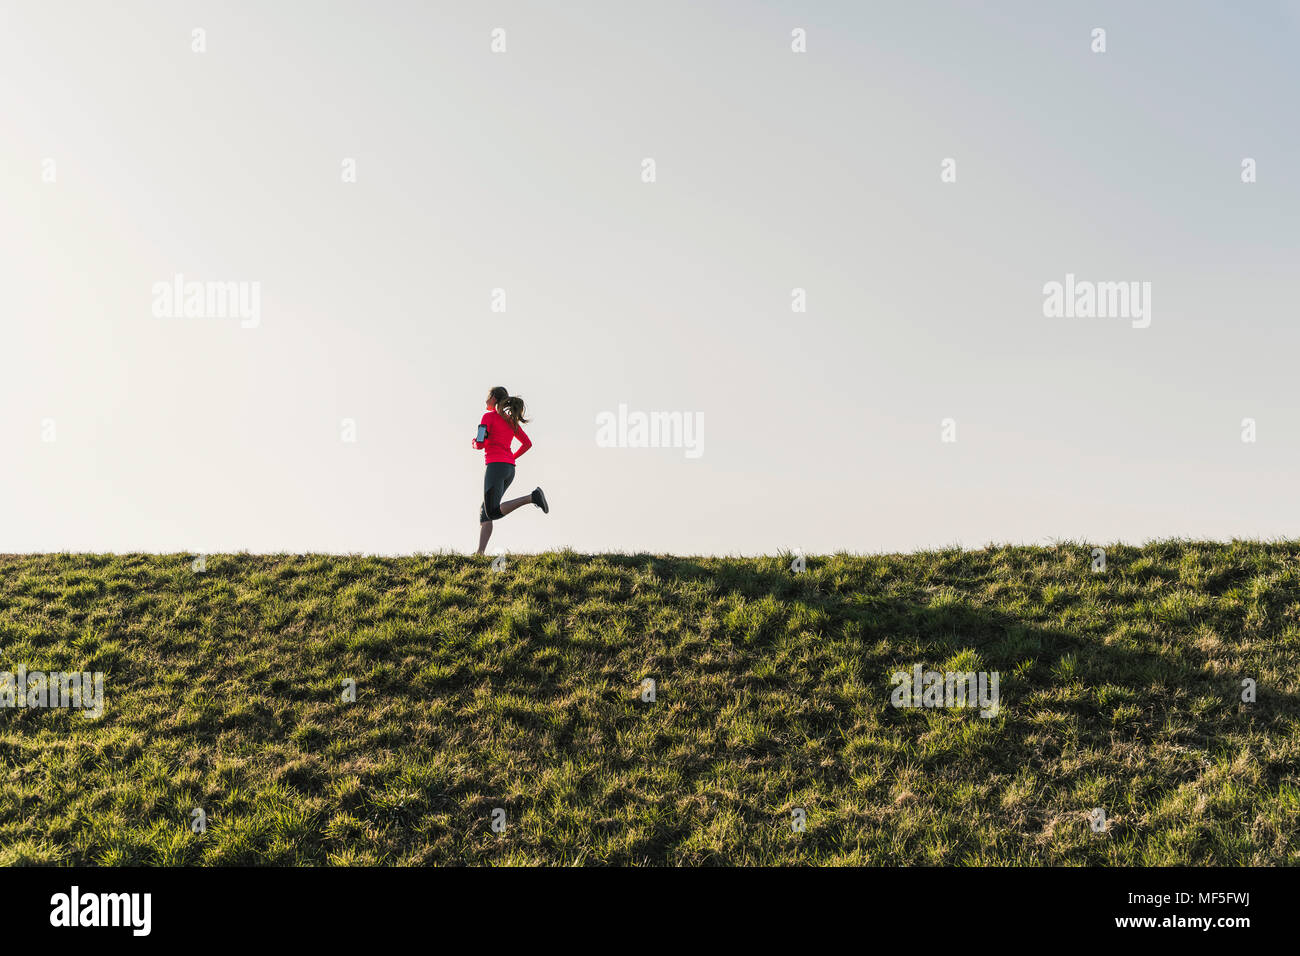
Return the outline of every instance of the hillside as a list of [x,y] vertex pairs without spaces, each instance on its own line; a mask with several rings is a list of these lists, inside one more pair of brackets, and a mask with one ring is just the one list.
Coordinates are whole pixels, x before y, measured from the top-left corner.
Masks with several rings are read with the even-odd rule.
[[[1167,543],[1108,547],[1106,570],[1092,572],[1089,545],[808,558],[805,573],[791,573],[791,555],[754,560],[562,553],[511,556],[500,572],[487,559],[444,554],[405,558],[215,555],[196,573],[192,555],[12,555],[0,557],[0,671],[103,671],[103,716],[94,721],[70,710],[0,708],[0,863],[129,864],[596,864],[1297,864],[1300,853],[1300,543]],[[993,718],[968,708],[894,708],[892,673],[932,670],[999,673],[999,707]],[[1256,701],[1242,703],[1244,679],[1256,681]],[[206,832],[191,832],[194,809],[204,810]],[[1095,807],[1106,813],[1099,833],[1088,818]]]

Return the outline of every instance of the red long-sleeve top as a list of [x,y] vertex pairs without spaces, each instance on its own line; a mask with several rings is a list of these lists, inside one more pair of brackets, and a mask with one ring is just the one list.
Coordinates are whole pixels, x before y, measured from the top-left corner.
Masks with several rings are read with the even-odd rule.
[[[532,446],[531,441],[521,426],[512,431],[509,421],[496,410],[485,412],[480,423],[488,428],[486,442],[474,442],[474,447],[485,450],[485,463],[502,462],[512,464]],[[511,450],[513,440],[516,436],[519,440],[521,446],[516,453]]]

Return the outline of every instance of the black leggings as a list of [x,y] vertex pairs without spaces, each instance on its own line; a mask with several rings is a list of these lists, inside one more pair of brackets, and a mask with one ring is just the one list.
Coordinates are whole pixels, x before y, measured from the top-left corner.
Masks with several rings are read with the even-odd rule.
[[515,473],[515,465],[503,462],[487,463],[484,481],[484,502],[480,509],[480,523],[504,517],[500,508],[501,499],[513,480]]

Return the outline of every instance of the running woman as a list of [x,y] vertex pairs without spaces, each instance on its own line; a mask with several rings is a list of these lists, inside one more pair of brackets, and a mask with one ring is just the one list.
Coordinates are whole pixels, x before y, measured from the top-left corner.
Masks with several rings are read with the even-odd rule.
[[[484,450],[486,466],[483,500],[480,510],[480,532],[478,554],[483,555],[493,529],[493,520],[501,518],[525,504],[534,504],[549,514],[548,502],[541,488],[536,487],[530,495],[502,502],[503,494],[513,481],[516,460],[531,448],[532,443],[520,425],[528,422],[524,416],[526,403],[518,396],[510,396],[506,388],[497,386],[488,393],[485,404],[486,412],[479,423],[486,428],[486,441],[472,440],[474,449]],[[513,440],[517,437],[522,445],[516,453],[511,451]]]

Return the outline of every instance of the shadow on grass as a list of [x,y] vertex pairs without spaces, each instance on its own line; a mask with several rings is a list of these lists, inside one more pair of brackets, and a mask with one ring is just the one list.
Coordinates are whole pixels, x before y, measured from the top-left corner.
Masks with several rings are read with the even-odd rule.
[[[1191,630],[1136,626],[1117,617],[1112,597],[1078,628],[1054,624],[1045,611],[1036,620],[1013,614],[979,594],[979,581],[931,584],[924,573],[891,589],[866,574],[870,559],[857,558],[836,570],[833,558],[809,559],[809,569],[843,573],[794,573],[779,561],[762,570],[752,562],[639,555],[600,555],[612,567],[651,573],[668,583],[701,585],[754,602],[772,601],[821,613],[827,641],[842,633],[853,633],[861,650],[855,668],[863,683],[877,690],[874,709],[881,724],[915,743],[935,726],[916,711],[890,706],[891,675],[919,664],[926,670],[945,670],[945,661],[979,662],[954,669],[999,672],[1000,705],[995,732],[961,750],[961,758],[977,758],[981,772],[1013,775],[1023,767],[1037,768],[1050,778],[1064,753],[1145,749],[1161,743],[1208,760],[1230,757],[1238,741],[1251,733],[1272,732],[1283,738],[1300,711],[1300,697],[1275,686],[1258,686],[1256,702],[1242,704],[1242,679],[1260,676],[1247,669],[1231,648],[1216,662],[1200,649]],[[789,633],[771,627],[750,640],[733,642],[725,669],[751,675]],[[1165,795],[1197,779],[1208,764],[1192,758],[1176,769],[1164,768],[1158,787]],[[940,774],[958,752],[920,748],[921,756],[905,758],[923,774]],[[1283,757],[1260,755],[1263,786],[1274,789],[1295,774]],[[845,835],[841,833],[804,834],[820,851],[831,852]],[[1241,626],[1243,620],[1208,610],[1205,617],[1218,627]],[[687,834],[685,826],[666,834],[656,849],[664,853]],[[707,761],[684,769],[693,774],[708,774]],[[1123,785],[1124,773],[1116,769],[1108,785]],[[957,719],[980,721],[974,709]],[[1075,599],[1053,609],[1078,608]],[[847,731],[851,718],[845,714],[840,731]],[[1059,774],[1051,783],[1069,785]]]

